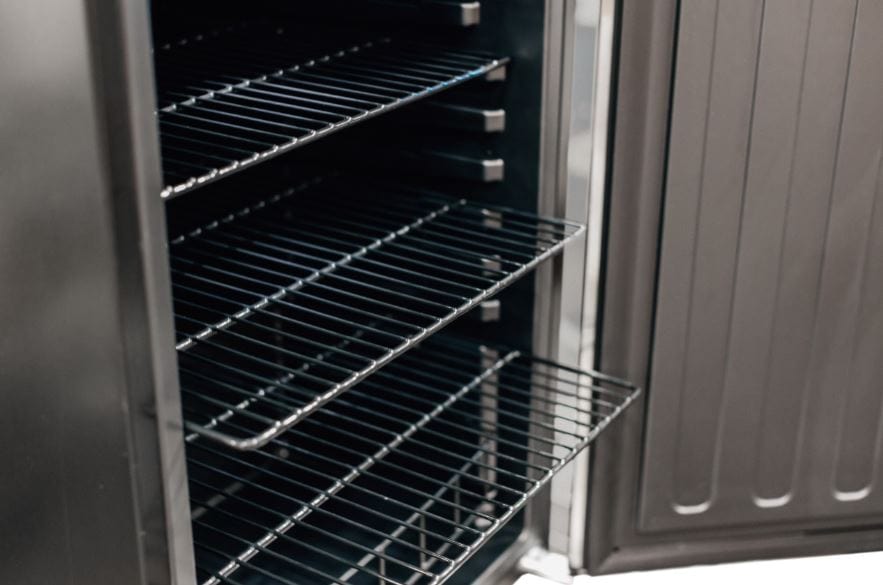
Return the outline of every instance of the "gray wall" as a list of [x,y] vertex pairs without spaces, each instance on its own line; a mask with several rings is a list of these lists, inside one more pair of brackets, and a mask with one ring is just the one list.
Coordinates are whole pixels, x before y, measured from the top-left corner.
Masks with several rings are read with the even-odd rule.
[[653,352],[638,529],[648,531],[854,517],[855,524],[879,521],[883,506],[883,298],[883,1],[723,0],[684,0],[681,5]]

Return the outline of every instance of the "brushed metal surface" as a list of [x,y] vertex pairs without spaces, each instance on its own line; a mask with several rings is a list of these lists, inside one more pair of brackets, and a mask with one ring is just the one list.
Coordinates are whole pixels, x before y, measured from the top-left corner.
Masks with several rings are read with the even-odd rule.
[[872,0],[836,3],[805,0],[754,0],[741,2],[686,0],[682,3],[673,103],[656,321],[639,526],[650,531],[842,517],[883,512],[882,470],[879,465],[883,422],[881,381],[883,345],[883,175],[880,158],[883,151],[883,67],[883,4]]
[[[0,123],[3,155],[0,159],[0,307],[0,386],[3,396],[2,433],[4,478],[1,485],[0,560],[6,582],[24,584],[97,582],[142,583],[137,543],[119,535],[138,531],[123,446],[129,441],[122,423],[122,403],[114,397],[124,382],[121,348],[112,346],[120,327],[115,287],[106,277],[115,271],[111,230],[106,220],[107,193],[96,126],[83,4],[76,2],[53,2],[51,8],[25,3],[4,3],[0,8],[0,75],[4,87]],[[109,561],[95,566],[99,548]],[[95,533],[91,543],[81,537],[85,532]]]
[[[92,2],[88,1],[0,2],[0,200],[0,426],[0,460],[4,471],[0,486],[0,559],[4,582],[18,585],[169,584],[192,582],[192,551],[181,546],[189,537],[186,484],[174,484],[184,478],[183,446],[177,404],[159,398],[162,390],[176,394],[169,297],[163,243],[148,41],[147,7],[145,2]],[[163,346],[168,362],[151,351]],[[183,522],[184,535],[172,529]]]

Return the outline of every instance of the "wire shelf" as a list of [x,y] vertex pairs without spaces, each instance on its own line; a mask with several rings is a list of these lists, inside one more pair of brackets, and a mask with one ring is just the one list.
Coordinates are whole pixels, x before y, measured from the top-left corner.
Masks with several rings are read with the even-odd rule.
[[161,196],[169,198],[330,133],[504,67],[508,60],[476,52],[455,51],[416,43],[396,42],[386,38],[345,44],[334,35],[326,36],[274,26],[249,25],[158,47],[154,54],[160,109],[158,113],[165,187]]
[[[436,336],[258,451],[238,454],[201,440],[188,442],[188,460],[198,578],[203,585],[261,583],[268,585],[306,583],[424,585],[441,583],[522,508],[528,500],[630,404],[641,392],[631,383],[594,372],[581,371],[513,351]],[[215,384],[240,383],[239,376],[207,368]]]
[[171,241],[170,251],[179,363],[182,372],[210,367],[243,376],[239,382],[221,386],[193,376],[182,376],[182,400],[199,415],[184,416],[188,429],[240,450],[258,448],[473,307],[518,279],[582,232],[583,226],[399,187],[375,187],[334,179],[299,186]]

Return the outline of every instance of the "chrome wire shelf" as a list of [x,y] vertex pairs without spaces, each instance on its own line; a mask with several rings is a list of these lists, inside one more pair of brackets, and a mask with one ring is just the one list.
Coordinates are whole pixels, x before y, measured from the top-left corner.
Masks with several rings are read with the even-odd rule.
[[154,53],[160,109],[158,113],[165,187],[161,196],[169,198],[340,129],[504,67],[509,59],[498,59],[482,53],[455,51],[415,43],[395,42],[389,39],[366,40],[347,45],[333,36],[326,38],[280,27],[250,25],[159,47]]
[[[375,187],[335,179],[302,185],[173,240],[170,249],[182,398],[193,413],[185,416],[187,429],[242,451],[262,446],[392,360],[558,252],[584,229],[581,225],[396,187]],[[223,386],[203,373],[207,367],[230,375]]]
[[[513,351],[436,336],[256,452],[234,453],[203,440],[188,442],[188,465],[198,577],[203,585],[262,583],[269,585],[306,583],[423,585],[441,583],[523,507],[549,480],[629,405],[641,392],[631,383],[594,372],[581,371]],[[217,385],[241,383],[240,376],[207,367],[204,373]]]

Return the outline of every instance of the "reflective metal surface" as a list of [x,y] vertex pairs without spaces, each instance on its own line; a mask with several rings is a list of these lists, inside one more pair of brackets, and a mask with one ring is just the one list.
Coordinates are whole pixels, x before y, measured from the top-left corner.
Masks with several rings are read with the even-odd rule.
[[[609,116],[615,18],[615,0],[577,0],[573,17],[573,56],[569,66],[572,78],[567,159],[568,176],[566,218],[587,224],[586,240],[583,248],[572,247],[565,252],[563,281],[569,285],[564,288],[562,327],[560,333],[561,359],[579,361],[584,368],[591,368],[595,362],[595,348],[603,247],[603,231]],[[552,524],[550,528],[550,550],[567,555],[573,569],[583,568],[587,528],[586,514],[589,485],[589,459],[591,450],[587,450],[554,480],[552,486]]]
[[193,583],[192,554],[185,548],[190,539],[180,419],[173,362],[170,301],[157,190],[160,186],[148,44],[147,8],[144,3],[61,2],[17,2],[0,4],[0,134],[0,190],[0,378],[3,478],[0,482],[0,561],[4,582],[26,585],[115,583],[168,585]]
[[[584,229],[579,224],[542,218],[505,208],[480,205],[416,190],[341,179],[307,183],[232,214],[212,220],[203,228],[174,239],[170,248],[185,409],[192,408],[204,414],[186,417],[188,428],[237,449],[253,449],[263,445],[427,337],[557,253]],[[204,369],[235,369],[268,381],[265,387],[238,384],[223,390],[198,374]]]
[[616,477],[616,482],[592,481],[590,570],[608,572],[697,563],[880,549],[879,469],[870,464],[880,443],[878,361],[867,358],[879,344],[876,296],[880,198],[881,72],[879,68],[881,5],[874,1],[832,4],[799,0],[792,2],[686,2],[623,2],[617,113],[613,165],[601,363],[607,369],[649,381],[644,421],[636,408],[624,417],[622,426],[600,440],[618,447],[618,459],[599,448],[593,463],[597,478]]
[[508,61],[477,52],[459,51],[413,43],[392,42],[387,38],[357,41],[326,31],[304,30],[277,25],[243,25],[158,47],[155,53],[160,110],[158,115],[163,149],[163,166],[166,184],[162,197],[171,197],[297,147],[335,131],[503,68]]
[[[878,66],[883,50],[883,6],[878,2],[846,2],[837,6],[795,0],[787,4],[747,2],[734,9],[722,3],[717,12],[687,5],[682,9],[678,63],[672,117],[667,200],[661,247],[657,317],[646,455],[654,464],[645,468],[640,526],[645,530],[772,523],[863,515],[867,524],[883,515],[883,471],[879,467],[883,412],[879,357],[883,352],[880,266],[883,262],[883,107],[883,70]],[[712,34],[717,21],[728,25]]]
[[237,454],[199,438],[187,445],[198,569],[203,583],[285,583],[319,580],[342,584],[367,580],[398,584],[441,583],[471,556],[562,468],[633,401],[638,392],[631,384],[592,372],[583,372],[506,349],[478,346],[437,335],[379,372],[257,452]]

